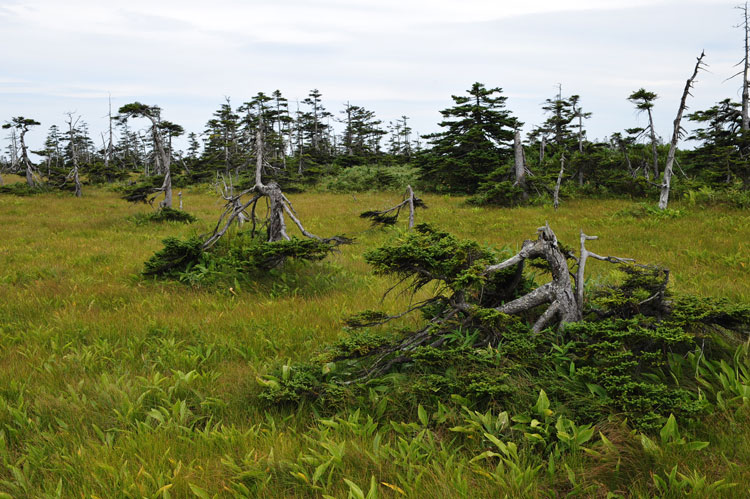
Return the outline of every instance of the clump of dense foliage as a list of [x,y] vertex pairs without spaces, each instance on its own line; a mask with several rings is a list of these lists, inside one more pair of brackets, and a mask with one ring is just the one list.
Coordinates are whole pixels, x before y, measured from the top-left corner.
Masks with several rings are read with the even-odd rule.
[[334,249],[334,245],[324,240],[292,238],[285,240],[270,242],[249,230],[238,232],[231,237],[223,238],[216,244],[208,248],[204,247],[203,237],[193,237],[184,240],[172,237],[164,240],[164,248],[156,252],[144,265],[143,275],[178,280],[192,284],[209,284],[218,280],[239,281],[252,279],[257,271],[266,271],[277,267],[286,260],[318,261],[324,258]]
[[[560,404],[558,409],[574,422],[596,424],[614,416],[627,419],[633,427],[649,432],[661,428],[671,414],[685,421],[704,415],[712,403],[695,377],[701,366],[729,358],[750,332],[750,306],[687,296],[674,296],[667,290],[668,270],[658,267],[619,262],[615,268],[617,283],[588,291],[582,319],[534,334],[531,325],[543,311],[537,307],[512,316],[498,311],[499,306],[524,295],[535,288],[534,278],[523,273],[520,265],[489,274],[486,269],[507,255],[423,224],[415,230],[365,255],[376,274],[394,276],[413,294],[432,288],[432,294],[409,309],[421,311],[426,325],[416,330],[372,328],[400,316],[369,310],[347,319],[348,332],[341,340],[323,350],[313,362],[285,367],[283,373],[265,378],[264,400],[279,404],[310,401],[324,410],[334,410],[340,405],[362,403],[372,389],[389,396],[387,411],[412,413],[418,405],[433,411],[452,402],[479,410],[497,409],[517,415],[519,436],[534,430],[532,408],[541,391]],[[537,271],[546,269],[545,261],[531,261]],[[718,392],[722,387],[706,382]]]
[[160,176],[145,177],[140,181],[131,183],[120,188],[121,192],[121,198],[129,202],[136,203],[151,203],[158,193],[157,191],[162,184],[165,176]]
[[136,224],[138,224],[172,222],[191,223],[197,221],[197,218],[191,214],[184,211],[165,207],[163,207],[155,211],[145,214],[138,214],[133,217]]
[[28,184],[19,182],[5,185],[0,185],[0,194],[5,194],[23,197],[44,193],[50,191],[43,184],[37,184],[33,186],[29,186]]
[[414,185],[418,182],[419,172],[417,168],[408,165],[390,166],[377,165],[373,166],[365,165],[358,165],[344,168],[340,168],[325,176],[320,181],[320,185],[328,190],[336,192],[361,192],[379,190],[401,189],[408,184]]
[[525,202],[525,192],[521,187],[508,180],[502,181],[489,181],[480,183],[477,190],[476,194],[468,198],[468,203],[474,205],[482,206],[483,205],[490,205],[510,207],[520,205]]

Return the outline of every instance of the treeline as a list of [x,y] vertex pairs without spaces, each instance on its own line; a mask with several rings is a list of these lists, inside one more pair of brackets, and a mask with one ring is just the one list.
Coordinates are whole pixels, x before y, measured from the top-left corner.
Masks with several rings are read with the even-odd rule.
[[[647,114],[648,126],[615,132],[603,141],[588,140],[585,124],[592,114],[584,110],[580,95],[564,96],[562,90],[544,102],[545,122],[533,126],[524,138],[517,133],[523,125],[507,107],[502,90],[476,83],[462,95],[452,95],[453,105],[443,110],[439,133],[421,136],[412,131],[407,115],[386,123],[368,109],[348,103],[336,113],[329,112],[318,89],[293,106],[278,90],[268,94],[261,92],[248,101],[236,106],[227,98],[207,121],[202,133],[187,133],[187,149],[178,151],[173,140],[186,134],[183,127],[166,119],[167,115],[157,106],[147,106],[152,119],[146,129],[136,128],[126,113],[110,114],[109,129],[96,139],[81,118],[70,115],[65,126],[51,125],[42,149],[30,150],[24,137],[30,128],[41,124],[30,118],[14,117],[2,127],[9,131],[0,171],[26,175],[27,185],[76,189],[78,173],[84,182],[101,183],[131,180],[136,175],[156,178],[171,167],[172,181],[182,185],[214,181],[221,176],[235,183],[254,170],[257,131],[264,137],[266,175],[282,185],[306,188],[326,178],[348,179],[333,184],[342,189],[372,189],[400,187],[396,179],[413,182],[423,190],[471,195],[471,203],[508,205],[551,200],[554,195],[605,195],[648,196],[658,192],[669,146],[656,134],[651,112],[659,96],[642,88],[627,96],[637,111]],[[707,193],[730,191],[741,200],[750,186],[750,134],[743,128],[742,105],[727,98],[708,109],[687,114],[694,130],[686,139],[695,143],[694,149],[677,151],[675,190]],[[33,163],[30,151],[43,159]],[[360,174],[364,166],[370,175]]]

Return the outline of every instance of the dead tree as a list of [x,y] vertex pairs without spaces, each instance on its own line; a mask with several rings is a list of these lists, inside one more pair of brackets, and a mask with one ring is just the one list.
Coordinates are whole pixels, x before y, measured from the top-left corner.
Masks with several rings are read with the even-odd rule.
[[[481,328],[489,310],[503,314],[535,317],[530,334],[537,334],[552,326],[562,327],[566,324],[581,321],[584,313],[584,272],[588,257],[619,264],[628,263],[634,260],[594,254],[585,248],[585,241],[597,239],[580,232],[580,257],[561,247],[553,230],[547,224],[537,229],[537,240],[526,240],[517,254],[499,263],[488,265],[479,273],[485,277],[481,288],[473,291],[463,288],[440,272],[445,268],[434,262],[443,258],[453,261],[455,255],[430,254],[422,257],[425,261],[404,261],[403,248],[393,250],[394,260],[379,261],[380,273],[392,273],[401,275],[401,283],[412,277],[413,281],[410,287],[416,290],[433,281],[443,281],[446,287],[438,285],[436,295],[411,307],[405,312],[391,316],[378,312],[369,311],[349,319],[346,323],[351,327],[365,327],[382,324],[416,310],[429,307],[437,311],[424,327],[402,340],[377,349],[367,355],[374,359],[362,376],[347,383],[353,383],[368,377],[380,375],[395,365],[409,361],[408,353],[422,346],[440,347],[457,328]],[[496,277],[502,277],[509,288],[503,296],[512,296],[520,284],[526,260],[544,261],[551,275],[551,281],[523,295],[505,302],[490,293],[489,303],[486,286]],[[498,340],[492,331],[478,337],[474,346],[487,346]],[[466,269],[471,268],[479,255],[467,251],[466,245],[457,254],[464,254]],[[428,226],[417,226],[418,233],[428,236],[438,234]],[[451,248],[450,239],[443,239],[435,247]],[[573,274],[568,264],[569,259],[579,266]],[[537,308],[545,306],[544,310],[537,316]],[[423,241],[416,244],[423,248]]]
[[72,179],[74,183],[75,195],[77,197],[81,197],[82,193],[79,172],[78,158],[76,146],[76,126],[81,116],[73,119],[73,113],[68,113],[66,113],[68,117],[67,123],[69,127],[68,133],[69,135],[69,141],[71,150],[72,168],[66,177],[66,181]]
[[19,131],[19,140],[21,148],[21,162],[25,170],[27,185],[32,188],[42,183],[38,173],[28,157],[28,149],[25,143],[25,135],[32,126],[40,125],[40,123],[32,119],[21,117],[14,117],[11,121],[4,124],[1,128],[8,129],[12,128]]
[[674,121],[673,132],[664,172],[659,201],[659,207],[662,211],[667,208],[668,204],[670,189],[677,144],[681,134],[681,122],[682,116],[686,108],[686,102],[697,75],[704,65],[702,61],[705,55],[703,50],[698,58],[691,77],[687,81],[681,99],[677,114]]
[[564,172],[565,157],[563,152],[560,158],[560,170],[557,179],[553,195],[553,206],[555,210],[559,207],[559,193]]
[[108,168],[110,163],[114,156],[114,143],[113,130],[112,125],[113,119],[111,107],[111,94],[108,101],[109,105],[108,112],[108,127],[109,136],[108,141],[104,147],[105,168]]
[[736,7],[742,11],[742,22],[735,27],[743,29],[744,39],[744,51],[742,59],[736,66],[742,65],[742,70],[729,78],[727,79],[732,79],[738,76],[742,75],[743,79],[742,87],[741,130],[745,131],[750,129],[750,112],[748,108],[750,99],[750,83],[748,80],[750,69],[750,21],[747,1],[744,4]]
[[[152,125],[152,133],[156,155],[157,162],[159,169],[164,175],[162,186],[151,191],[157,195],[160,193],[164,193],[164,199],[158,204],[162,208],[172,208],[172,185],[170,165],[171,163],[171,154],[168,150],[165,144],[159,127],[161,109],[157,106],[150,106],[136,102],[120,107],[119,112],[124,121],[132,117],[143,117],[148,118]],[[154,202],[152,198],[149,202]]]
[[520,187],[523,191],[523,199],[525,203],[528,199],[528,191],[526,181],[526,174],[525,157],[521,139],[521,134],[519,130],[516,130],[514,134],[514,168],[515,180],[513,185]]
[[367,211],[360,214],[360,217],[370,219],[374,225],[393,225],[397,220],[402,208],[409,207],[409,229],[414,228],[415,212],[415,208],[425,208],[427,207],[421,199],[416,197],[413,190],[410,185],[407,185],[403,200],[398,204],[390,208],[380,211]]
[[[265,220],[259,222],[266,227],[267,234],[266,242],[274,242],[291,239],[287,232],[285,214],[296,225],[302,235],[308,238],[331,244],[332,247],[341,244],[348,243],[352,240],[342,236],[336,236],[329,238],[322,238],[306,230],[297,216],[293,206],[276,182],[263,183],[263,172],[267,164],[264,158],[263,120],[261,115],[256,132],[256,160],[255,181],[254,186],[235,195],[231,194],[224,196],[226,203],[225,208],[213,232],[203,243],[202,249],[206,250],[212,247],[221,237],[225,235],[233,223],[248,220],[252,225],[251,234],[255,235],[259,220],[256,214],[257,204],[260,200],[265,198],[268,204],[268,214]],[[244,198],[249,196],[249,200],[244,202]]]

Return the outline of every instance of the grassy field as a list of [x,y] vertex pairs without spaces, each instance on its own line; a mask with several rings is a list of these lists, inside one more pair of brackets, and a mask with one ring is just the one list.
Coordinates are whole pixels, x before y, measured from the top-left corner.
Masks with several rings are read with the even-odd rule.
[[[203,497],[222,496],[303,497],[355,497],[372,489],[380,497],[451,497],[546,496],[578,490],[575,484],[598,485],[608,470],[592,470],[585,453],[572,454],[554,470],[523,454],[501,471],[456,452],[447,436],[423,427],[413,434],[402,425],[367,421],[367,415],[342,412],[339,419],[321,421],[308,409],[270,409],[259,403],[257,378],[283,362],[303,360],[342,334],[341,318],[361,310],[377,307],[391,281],[371,275],[362,253],[386,241],[395,229],[371,229],[358,213],[392,205],[400,194],[296,194],[290,197],[308,230],[320,235],[347,234],[357,241],[319,264],[292,264],[253,285],[192,288],[181,283],[143,280],[139,275],[143,262],[162,246],[162,238],[208,232],[221,210],[221,203],[208,187],[184,189],[185,210],[199,217],[198,223],[139,225],[130,218],[151,208],[127,204],[107,189],[86,188],[82,200],[58,193],[0,199],[0,497]],[[627,215],[634,203],[618,200],[565,200],[557,212],[548,207],[501,209],[469,207],[459,198],[424,195],[428,207],[417,218],[484,244],[515,249],[547,221],[562,241],[575,247],[579,228],[601,239],[588,244],[589,250],[669,266],[674,290],[750,302],[750,214],[736,210],[675,204],[671,217]],[[724,493],[737,498],[750,482],[750,426],[747,414],[714,414],[702,439],[712,442],[706,450],[689,454],[666,448],[661,459],[639,462],[625,431],[600,429],[619,436],[623,478],[618,494],[654,494],[651,474],[668,473],[675,464],[684,475],[696,469],[710,482],[723,478],[740,485]],[[589,265],[590,282],[606,282],[612,268],[593,260]],[[395,297],[387,299],[384,306],[396,311]],[[607,496],[602,484],[596,493]]]

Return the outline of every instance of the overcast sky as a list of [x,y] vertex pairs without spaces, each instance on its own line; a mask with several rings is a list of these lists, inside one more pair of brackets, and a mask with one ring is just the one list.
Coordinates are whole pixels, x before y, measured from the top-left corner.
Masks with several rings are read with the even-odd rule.
[[40,147],[50,124],[64,125],[64,112],[75,111],[89,123],[94,140],[106,128],[107,98],[111,93],[113,108],[135,100],[163,107],[163,117],[198,133],[228,95],[237,106],[259,92],[279,89],[291,101],[304,98],[312,87],[321,90],[326,108],[337,115],[346,101],[372,109],[384,123],[407,114],[416,132],[436,132],[441,110],[451,105],[450,94],[461,94],[476,81],[503,88],[509,109],[530,128],[545,119],[539,105],[562,85],[563,95],[580,94],[583,109],[594,113],[586,125],[591,139],[645,123],[625,98],[640,86],[660,94],[655,109],[656,129],[667,141],[681,93],[700,51],[705,48],[709,72],[700,74],[690,105],[692,110],[703,109],[728,96],[738,100],[741,79],[724,81],[738,70],[733,67],[742,57],[742,31],[733,27],[741,20],[736,1],[604,0],[513,0],[216,0],[199,2],[187,0],[0,0],[0,122],[21,115],[43,122],[28,135],[31,147]]

